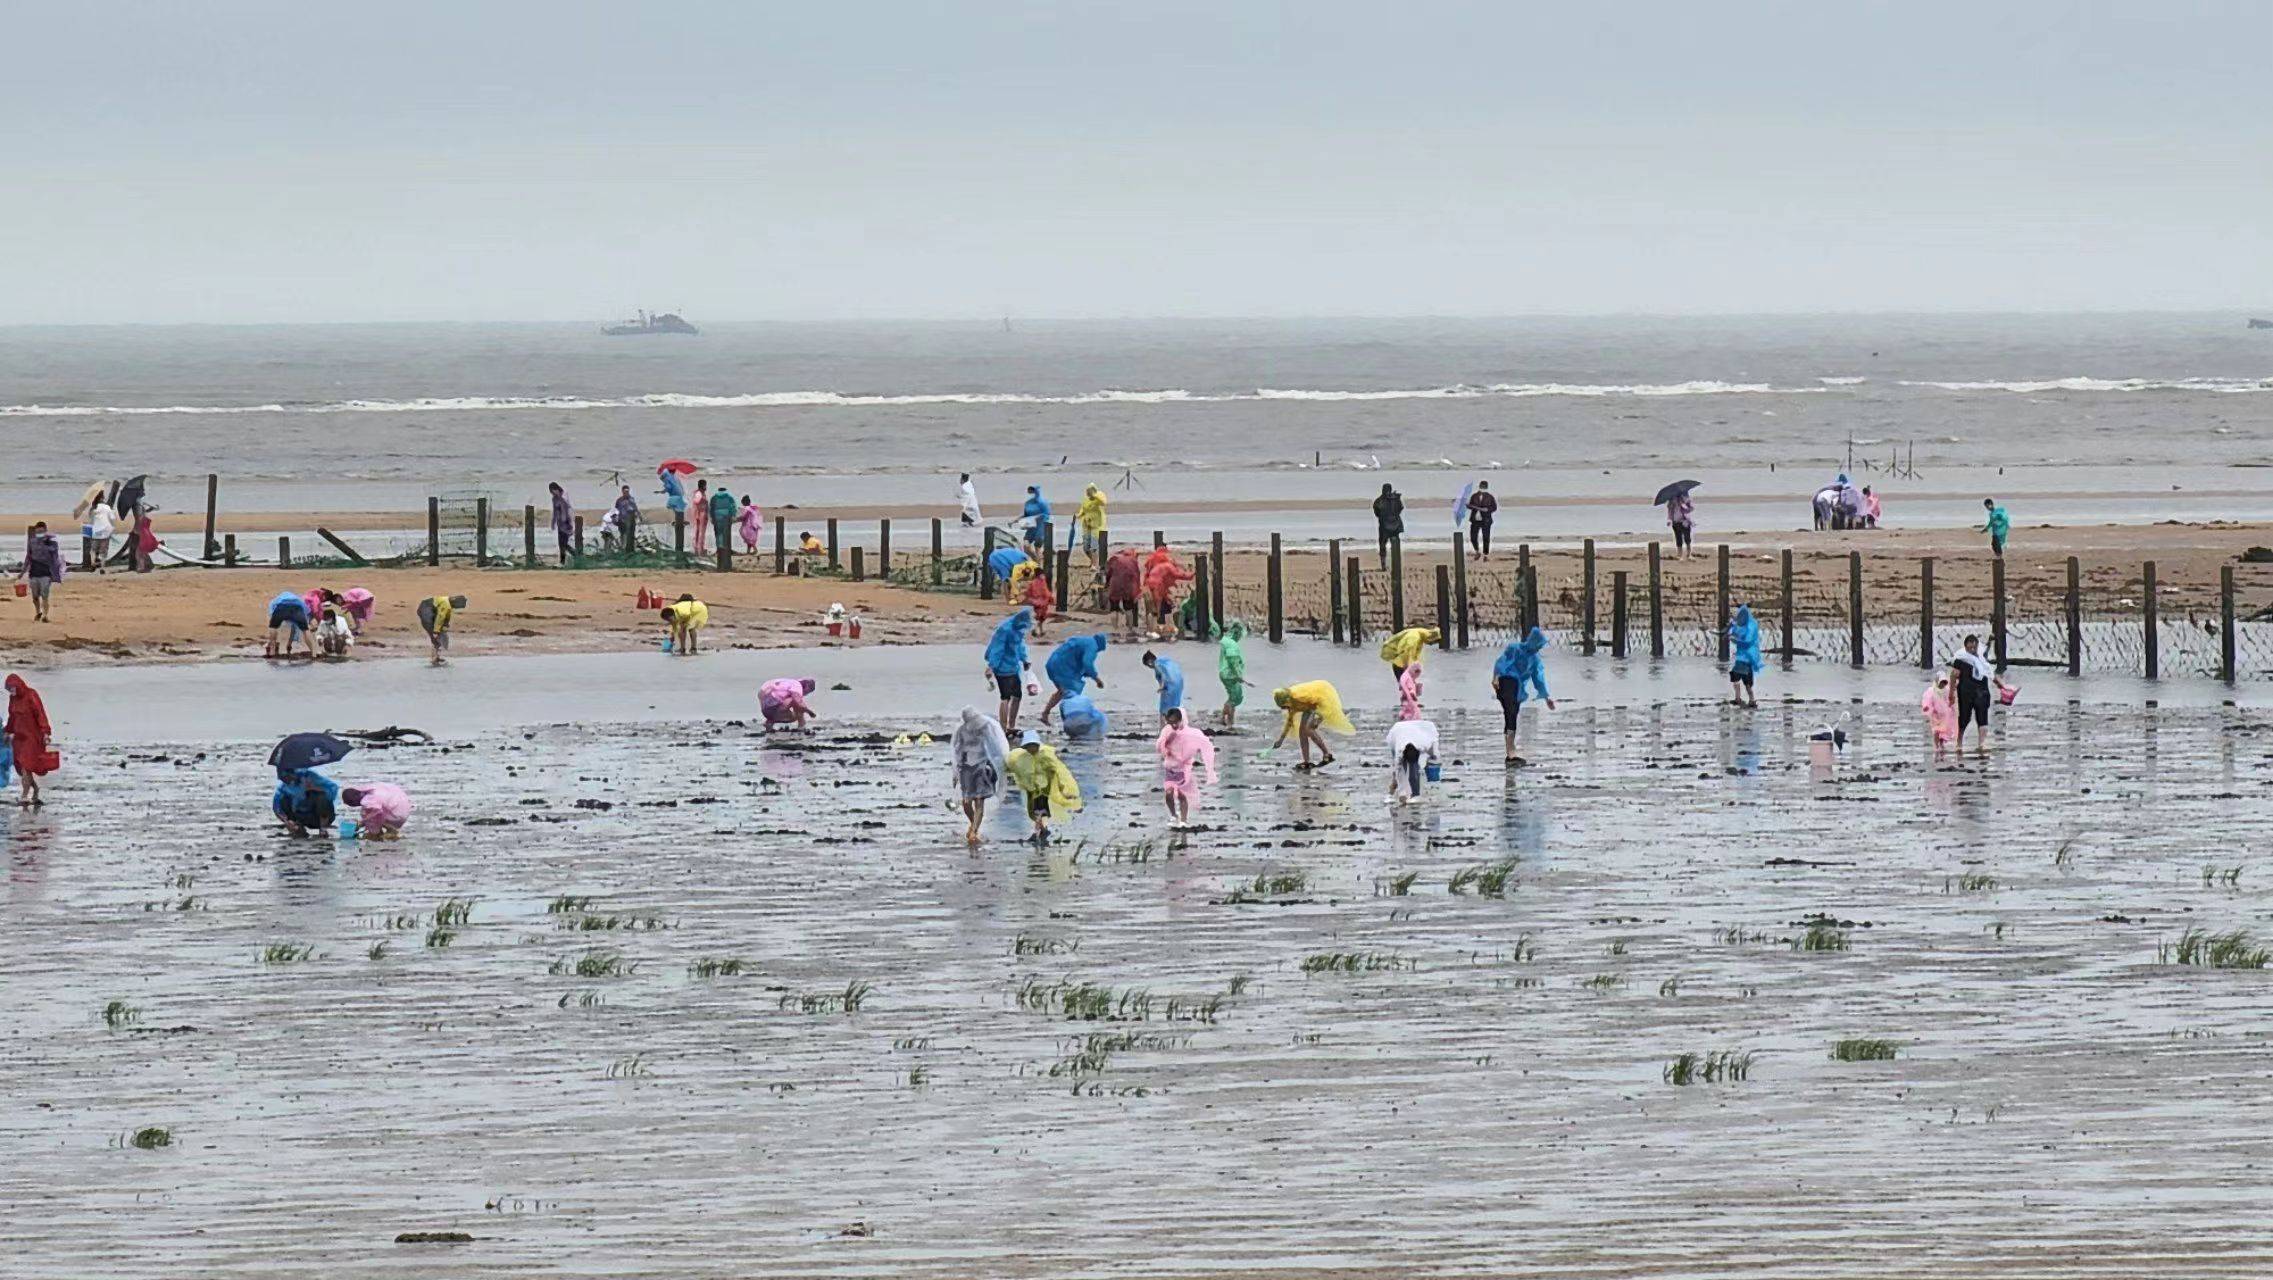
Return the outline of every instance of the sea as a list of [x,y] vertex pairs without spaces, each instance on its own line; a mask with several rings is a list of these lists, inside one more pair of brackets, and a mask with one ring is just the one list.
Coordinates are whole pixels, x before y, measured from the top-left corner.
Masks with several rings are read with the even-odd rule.
[[1452,494],[1467,475],[1505,471],[1502,493],[1624,494],[1686,475],[1731,489],[1807,492],[1843,469],[1891,488],[2133,494],[2168,491],[2232,494],[2233,514],[2272,513],[2273,331],[2251,331],[2240,314],[2061,314],[1250,320],[988,320],[890,323],[705,323],[699,336],[602,336],[596,322],[0,328],[0,423],[11,463],[0,497],[20,511],[98,479],[143,474],[176,509],[201,505],[203,476],[221,474],[236,501],[277,509],[417,509],[420,494],[482,492],[518,504],[556,479],[598,502],[619,477],[650,489],[657,460],[683,456],[741,485],[827,502],[939,500],[970,470],[999,502],[1039,478],[1071,499],[1080,480],[1116,479],[1125,492],[1198,501],[1363,495],[1380,473]]

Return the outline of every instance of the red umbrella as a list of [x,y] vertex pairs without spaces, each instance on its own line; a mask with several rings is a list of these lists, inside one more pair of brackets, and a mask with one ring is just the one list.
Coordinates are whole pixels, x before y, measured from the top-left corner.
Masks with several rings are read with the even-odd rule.
[[682,459],[672,459],[661,462],[658,467],[658,471],[669,471],[684,475],[692,474],[699,470],[698,466],[689,461]]

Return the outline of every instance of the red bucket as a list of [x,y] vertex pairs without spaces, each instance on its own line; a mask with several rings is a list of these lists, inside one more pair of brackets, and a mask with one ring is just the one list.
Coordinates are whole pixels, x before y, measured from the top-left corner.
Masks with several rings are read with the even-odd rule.
[[28,596],[29,592],[29,588],[27,583],[22,581],[17,581],[14,585],[15,595],[20,598]]
[[827,635],[834,637],[842,636],[846,625],[840,621],[831,621],[826,624]]

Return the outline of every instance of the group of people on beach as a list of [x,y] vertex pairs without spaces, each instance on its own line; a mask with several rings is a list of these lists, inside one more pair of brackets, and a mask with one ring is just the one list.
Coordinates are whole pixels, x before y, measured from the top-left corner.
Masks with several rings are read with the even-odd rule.
[[[266,617],[267,638],[264,655],[268,659],[289,659],[294,657],[344,659],[372,621],[379,600],[370,589],[356,585],[343,591],[321,586],[303,593],[281,592],[268,602]],[[433,664],[443,664],[450,641],[450,627],[457,611],[467,607],[465,595],[423,597],[415,606],[417,620],[428,641]]]

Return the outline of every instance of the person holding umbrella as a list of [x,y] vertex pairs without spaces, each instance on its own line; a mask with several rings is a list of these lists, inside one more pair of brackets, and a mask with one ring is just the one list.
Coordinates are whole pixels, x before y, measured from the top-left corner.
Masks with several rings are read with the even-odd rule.
[[1692,492],[1701,483],[1693,480],[1684,480],[1667,485],[1658,492],[1653,504],[1665,506],[1668,525],[1674,534],[1677,558],[1687,558],[1691,551],[1693,538],[1694,508]]
[[341,792],[339,786],[316,770],[342,759],[353,749],[350,744],[329,734],[302,733],[288,736],[274,748],[268,761],[276,770],[280,782],[272,795],[272,811],[291,836],[300,837],[329,830],[335,819]]

